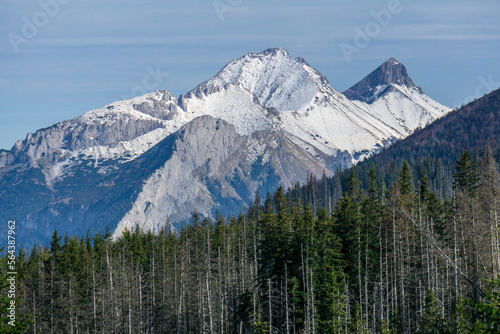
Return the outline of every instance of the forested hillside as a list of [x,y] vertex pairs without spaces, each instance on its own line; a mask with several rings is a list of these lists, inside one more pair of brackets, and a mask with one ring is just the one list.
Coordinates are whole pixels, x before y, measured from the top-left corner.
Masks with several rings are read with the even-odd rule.
[[325,179],[317,181],[312,178],[306,185],[288,190],[281,188],[264,200],[258,196],[247,210],[232,218],[203,219],[195,212],[191,224],[182,229],[178,235],[163,232],[158,235],[137,230],[132,233],[126,231],[120,239],[112,240],[109,233],[81,238],[54,234],[50,245],[22,251],[17,261],[18,283],[18,315],[32,314],[29,333],[383,333],[450,333],[495,332],[499,329],[498,304],[488,292],[499,285],[483,279],[497,280],[500,266],[498,237],[499,179],[497,165],[489,150],[477,163],[468,152],[462,154],[453,171],[453,196],[444,202],[431,190],[427,176],[413,181],[410,165],[406,162],[397,173],[397,180],[389,187],[383,187],[374,166],[366,176],[370,182],[366,192],[356,174],[350,172],[342,198],[333,199]]
[[419,180],[424,173],[430,178],[432,188],[436,191],[441,198],[450,197],[452,193],[452,174],[456,161],[466,149],[474,155],[480,156],[484,154],[484,148],[491,147],[498,162],[500,157],[500,88],[442,117],[423,129],[419,130],[403,140],[397,142],[387,149],[359,164],[353,168],[363,181],[364,186],[368,187],[368,172],[372,163],[376,165],[380,176],[384,178],[384,184],[389,187],[396,179],[403,161],[407,160],[412,167],[414,175]]

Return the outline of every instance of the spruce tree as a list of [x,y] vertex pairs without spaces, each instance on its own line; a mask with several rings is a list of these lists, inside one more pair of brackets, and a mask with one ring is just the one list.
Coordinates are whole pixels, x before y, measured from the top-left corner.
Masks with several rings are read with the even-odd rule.
[[413,187],[412,176],[409,164],[407,160],[405,160],[402,167],[400,171],[399,177],[400,191],[403,196],[405,196],[410,195],[413,191]]
[[456,164],[455,171],[453,174],[454,179],[453,182],[453,188],[456,190],[460,190],[466,193],[468,196],[473,197],[476,195],[479,184],[478,185],[479,177],[477,171],[476,164],[470,153],[466,150],[460,157]]

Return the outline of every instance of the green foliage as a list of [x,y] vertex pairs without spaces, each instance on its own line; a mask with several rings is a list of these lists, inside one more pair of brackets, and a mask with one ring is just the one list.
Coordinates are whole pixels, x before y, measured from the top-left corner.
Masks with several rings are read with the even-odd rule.
[[477,173],[477,167],[475,162],[469,152],[465,151],[457,162],[455,170],[453,174],[454,179],[453,186],[456,190],[460,190],[466,193],[468,196],[473,197],[476,195],[479,184],[479,177]]
[[410,169],[409,163],[405,160],[401,169],[399,178],[400,190],[400,191],[403,196],[407,196],[411,194],[413,192],[413,188],[412,175]]
[[471,302],[474,308],[476,317],[478,317],[478,319],[474,326],[475,333],[500,333],[500,279],[494,281],[490,281],[494,286],[494,290],[489,291],[485,291],[485,296],[481,302]]
[[431,289],[425,298],[425,309],[423,314],[420,320],[420,329],[417,333],[428,334],[435,334],[444,333],[445,329],[444,319],[443,319],[439,305],[434,293]]
[[449,327],[450,327],[450,332],[456,334],[462,334],[471,333],[471,326],[472,326],[471,322],[472,314],[471,309],[468,305],[467,301],[463,299],[460,299],[455,306],[452,317],[452,322]]
[[[492,249],[471,246],[471,240],[481,240],[478,245],[493,245],[489,234],[494,220],[498,193],[495,189],[495,165],[489,161],[489,187],[475,188],[475,229],[471,231],[468,218],[469,202],[454,199],[444,203],[433,189],[435,182],[423,172],[418,187],[414,189],[412,161],[394,167],[395,180],[386,194],[385,185],[387,178],[374,164],[366,174],[351,173],[345,177],[328,178],[324,175],[319,181],[311,175],[306,184],[287,190],[282,187],[267,196],[263,205],[259,194],[246,212],[227,218],[220,215],[213,221],[194,212],[190,224],[174,235],[163,231],[158,236],[137,226],[131,231],[125,230],[121,238],[113,241],[109,229],[103,234],[89,232],[79,239],[66,234],[63,239],[56,230],[48,247],[34,247],[29,254],[21,251],[18,262],[21,296],[21,314],[33,313],[34,322],[29,331],[63,333],[78,330],[82,332],[155,332],[182,333],[205,332],[250,333],[403,333],[463,333],[497,331],[498,295],[495,286],[473,310],[461,301],[474,295],[474,289],[470,286],[471,260],[475,254],[484,273],[491,273]],[[457,171],[457,186],[467,190],[478,181],[461,184],[458,180],[466,180],[478,170],[464,159]],[[335,187],[341,183],[346,186],[342,197]],[[464,219],[456,223],[457,235],[453,238],[454,217]],[[472,330],[473,311],[478,321]],[[366,179],[368,187],[363,189],[361,179]],[[482,171],[481,180],[487,180]]]
[[500,90],[497,90],[457,110],[450,113],[404,139],[395,143],[388,148],[368,159],[359,163],[352,168],[360,178],[365,188],[368,188],[368,172],[374,163],[382,176],[381,181],[388,189],[397,180],[403,161],[408,161],[415,180],[420,179],[425,171],[431,182],[432,188],[437,194],[439,198],[444,199],[452,195],[452,174],[455,168],[455,163],[466,149],[474,155],[482,148],[490,146],[498,163],[500,156],[500,144],[498,132],[500,125]]

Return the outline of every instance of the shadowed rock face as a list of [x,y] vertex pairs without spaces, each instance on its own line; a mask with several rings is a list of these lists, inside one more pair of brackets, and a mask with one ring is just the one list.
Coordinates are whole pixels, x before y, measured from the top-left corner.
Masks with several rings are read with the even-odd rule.
[[[223,214],[228,214],[238,211],[253,200],[257,191],[264,193],[272,191],[281,184],[288,187],[298,181],[304,182],[309,172],[319,176],[324,172],[328,175],[333,175],[310,155],[289,140],[282,131],[260,131],[246,137],[237,133],[234,126],[220,119],[216,119],[209,116],[202,116],[185,125],[177,132],[172,155],[150,177],[145,180],[141,191],[131,208],[119,223],[114,235],[118,236],[127,228],[132,231],[138,223],[143,229],[158,232],[163,227],[167,216],[173,222],[187,221],[194,210],[205,216],[212,216],[217,211]],[[165,145],[161,142],[158,147]]]
[[[351,100],[356,100],[369,103],[373,96],[376,88],[382,86],[390,86],[394,84],[411,88],[416,87],[409,75],[404,65],[396,60],[395,58],[390,58],[367,76],[344,92],[342,93]],[[379,92],[379,96],[384,92]],[[421,89],[419,88],[420,92],[422,93]]]
[[[8,206],[1,209],[0,216],[6,214],[17,216],[20,223],[19,236],[25,245],[47,242],[55,228],[61,233],[84,235],[89,229],[93,234],[108,226],[114,230],[117,237],[126,227],[133,231],[137,224],[143,229],[158,232],[163,228],[171,228],[171,223],[186,222],[195,210],[205,216],[213,216],[216,212],[230,214],[239,211],[253,199],[257,191],[264,194],[275,190],[280,184],[288,186],[305,181],[309,172],[319,177],[324,172],[328,175],[332,175],[318,160],[292,142],[283,131],[259,131],[247,136],[238,134],[233,125],[210,116],[203,116],[195,119],[167,137],[136,159],[128,162],[108,161],[96,165],[94,161],[83,159],[67,169],[65,177],[56,180],[49,188],[45,181],[41,168],[24,169],[20,165],[0,179],[0,195]],[[16,212],[3,209],[8,207],[18,208]]]

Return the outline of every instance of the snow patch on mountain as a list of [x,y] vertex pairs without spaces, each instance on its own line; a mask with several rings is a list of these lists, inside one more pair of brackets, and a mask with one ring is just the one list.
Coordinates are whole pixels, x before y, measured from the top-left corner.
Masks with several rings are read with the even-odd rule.
[[394,136],[399,139],[403,138],[413,133],[416,129],[424,127],[436,119],[441,117],[451,110],[444,106],[433,100],[419,90],[418,86],[408,87],[395,84],[387,86],[381,86],[373,89],[384,92],[370,103],[358,101],[352,101],[361,108],[374,115],[376,118],[385,120],[386,124],[397,130],[399,135]]
[[222,119],[235,126],[237,132],[242,135],[249,135],[256,131],[272,128],[272,122],[269,118],[266,110],[256,102],[251,92],[239,86],[231,86],[207,95],[202,94],[195,98],[187,98],[185,104],[185,109],[190,119],[204,115],[209,115],[213,117]]

